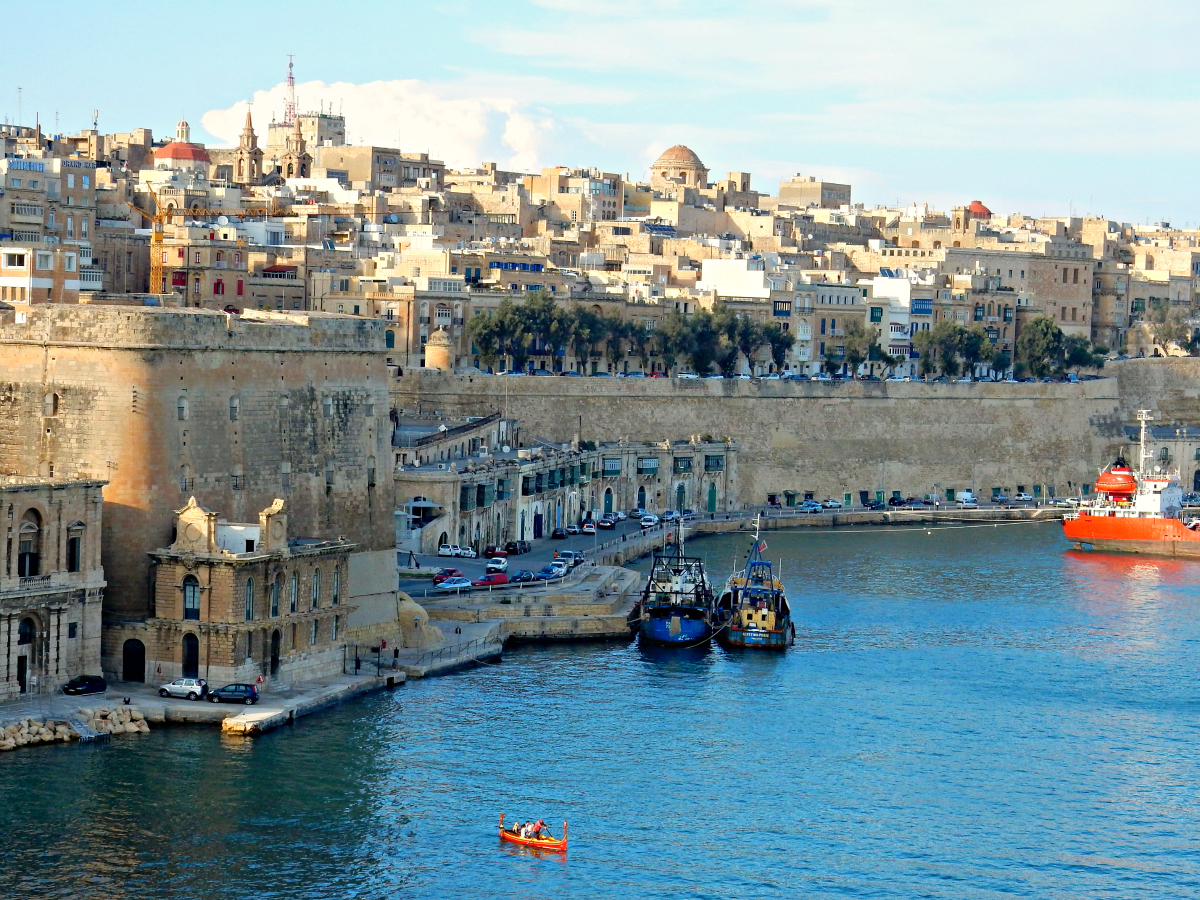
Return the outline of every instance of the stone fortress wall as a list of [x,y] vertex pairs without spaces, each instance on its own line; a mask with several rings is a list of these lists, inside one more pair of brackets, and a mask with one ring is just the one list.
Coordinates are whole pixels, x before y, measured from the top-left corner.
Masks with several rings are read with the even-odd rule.
[[[409,410],[438,410],[448,415],[483,414],[498,410],[521,421],[523,434],[561,441],[571,440],[583,420],[583,440],[659,440],[696,434],[735,438],[739,443],[739,502],[763,504],[768,494],[791,490],[840,499],[849,492],[857,505],[859,492],[898,491],[904,496],[971,488],[985,498],[993,487],[1054,490],[1057,497],[1076,493],[1127,443],[1122,427],[1133,418],[1121,398],[1121,386],[1154,379],[1134,373],[1159,361],[1139,359],[1114,367],[1131,374],[1074,384],[984,384],[872,382],[825,383],[736,380],[619,379],[485,376],[410,370],[391,384],[392,405]],[[1200,381],[1183,369],[1169,376],[1173,392]],[[1200,359],[1190,369],[1200,375]]]
[[[387,571],[394,571],[394,513],[384,341],[379,321],[317,313],[287,314],[255,312],[236,317],[210,310],[45,304],[31,309],[23,322],[9,310],[0,321],[0,471],[72,477],[80,473],[110,481],[104,492],[103,541],[107,617],[138,619],[152,614],[150,550],[170,545],[173,513],[191,497],[229,521],[257,521],[258,511],[283,497],[293,533],[304,536],[343,536],[387,560]],[[368,463],[373,457],[388,476],[371,481]],[[48,415],[50,394],[58,397],[56,414]],[[379,577],[363,589],[377,594]],[[355,585],[347,585],[352,604]]]

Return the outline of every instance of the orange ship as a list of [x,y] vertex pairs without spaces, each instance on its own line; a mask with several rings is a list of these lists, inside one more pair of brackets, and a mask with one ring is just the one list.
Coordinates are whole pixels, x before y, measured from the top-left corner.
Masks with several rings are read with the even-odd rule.
[[1147,409],[1138,412],[1141,427],[1139,470],[1133,470],[1120,457],[1098,477],[1095,485],[1096,499],[1082,502],[1076,511],[1066,515],[1063,520],[1064,536],[1080,548],[1182,557],[1200,557],[1200,519],[1183,514],[1183,493],[1177,473],[1165,471],[1156,465],[1151,473],[1142,469],[1148,459],[1146,448],[1146,426],[1152,417]]

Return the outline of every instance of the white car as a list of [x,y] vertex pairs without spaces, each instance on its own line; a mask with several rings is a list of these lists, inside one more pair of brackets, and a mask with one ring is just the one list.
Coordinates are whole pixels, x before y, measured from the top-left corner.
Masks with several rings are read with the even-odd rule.
[[158,692],[161,697],[184,697],[193,701],[201,699],[207,691],[207,685],[203,680],[192,678],[180,678],[162,685],[158,688]]
[[640,526],[643,528],[648,528],[653,527],[659,524],[659,517],[653,514],[646,514],[640,518]]
[[626,512],[622,510],[618,510],[615,514],[617,521],[625,521],[628,517]]
[[1031,502],[1034,498],[1029,494],[1025,492],[1020,492],[1015,495],[1015,501],[1020,502]]
[[435,590],[442,592],[458,592],[464,590],[470,590],[472,587],[471,581],[464,577],[451,577],[435,587]]
[[472,559],[477,558],[478,554],[476,550],[469,546],[464,546],[462,547],[456,547],[457,551],[456,555],[461,558],[467,558]]
[[596,524],[591,520],[584,522],[581,529],[583,534],[596,534]]
[[448,544],[444,544],[439,546],[437,553],[438,557],[458,557],[460,554],[460,548],[456,545]]
[[496,572],[506,573],[508,568],[508,562],[507,558],[501,557],[493,557],[486,562],[485,572],[489,573]]
[[686,372],[681,373],[677,373],[676,377],[680,379],[691,380],[696,380],[700,377],[694,373]]
[[838,509],[842,507],[842,503],[834,499],[831,498],[821,501],[821,506],[826,509]]
[[976,500],[972,498],[973,499],[961,499],[956,502],[959,509],[978,509],[978,504]]

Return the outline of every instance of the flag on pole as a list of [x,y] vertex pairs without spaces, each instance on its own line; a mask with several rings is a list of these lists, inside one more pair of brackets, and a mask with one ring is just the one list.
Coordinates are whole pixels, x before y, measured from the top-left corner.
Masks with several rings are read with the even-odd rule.
[[765,540],[760,540],[756,546],[756,551],[761,553],[767,549],[767,544]]

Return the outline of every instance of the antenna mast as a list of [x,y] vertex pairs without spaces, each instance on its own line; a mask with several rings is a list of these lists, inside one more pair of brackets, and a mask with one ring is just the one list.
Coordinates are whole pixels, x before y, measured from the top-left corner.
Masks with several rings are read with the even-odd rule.
[[286,84],[287,86],[286,90],[284,116],[283,124],[289,126],[294,125],[296,112],[295,85],[293,70],[293,55],[289,54],[288,72]]

